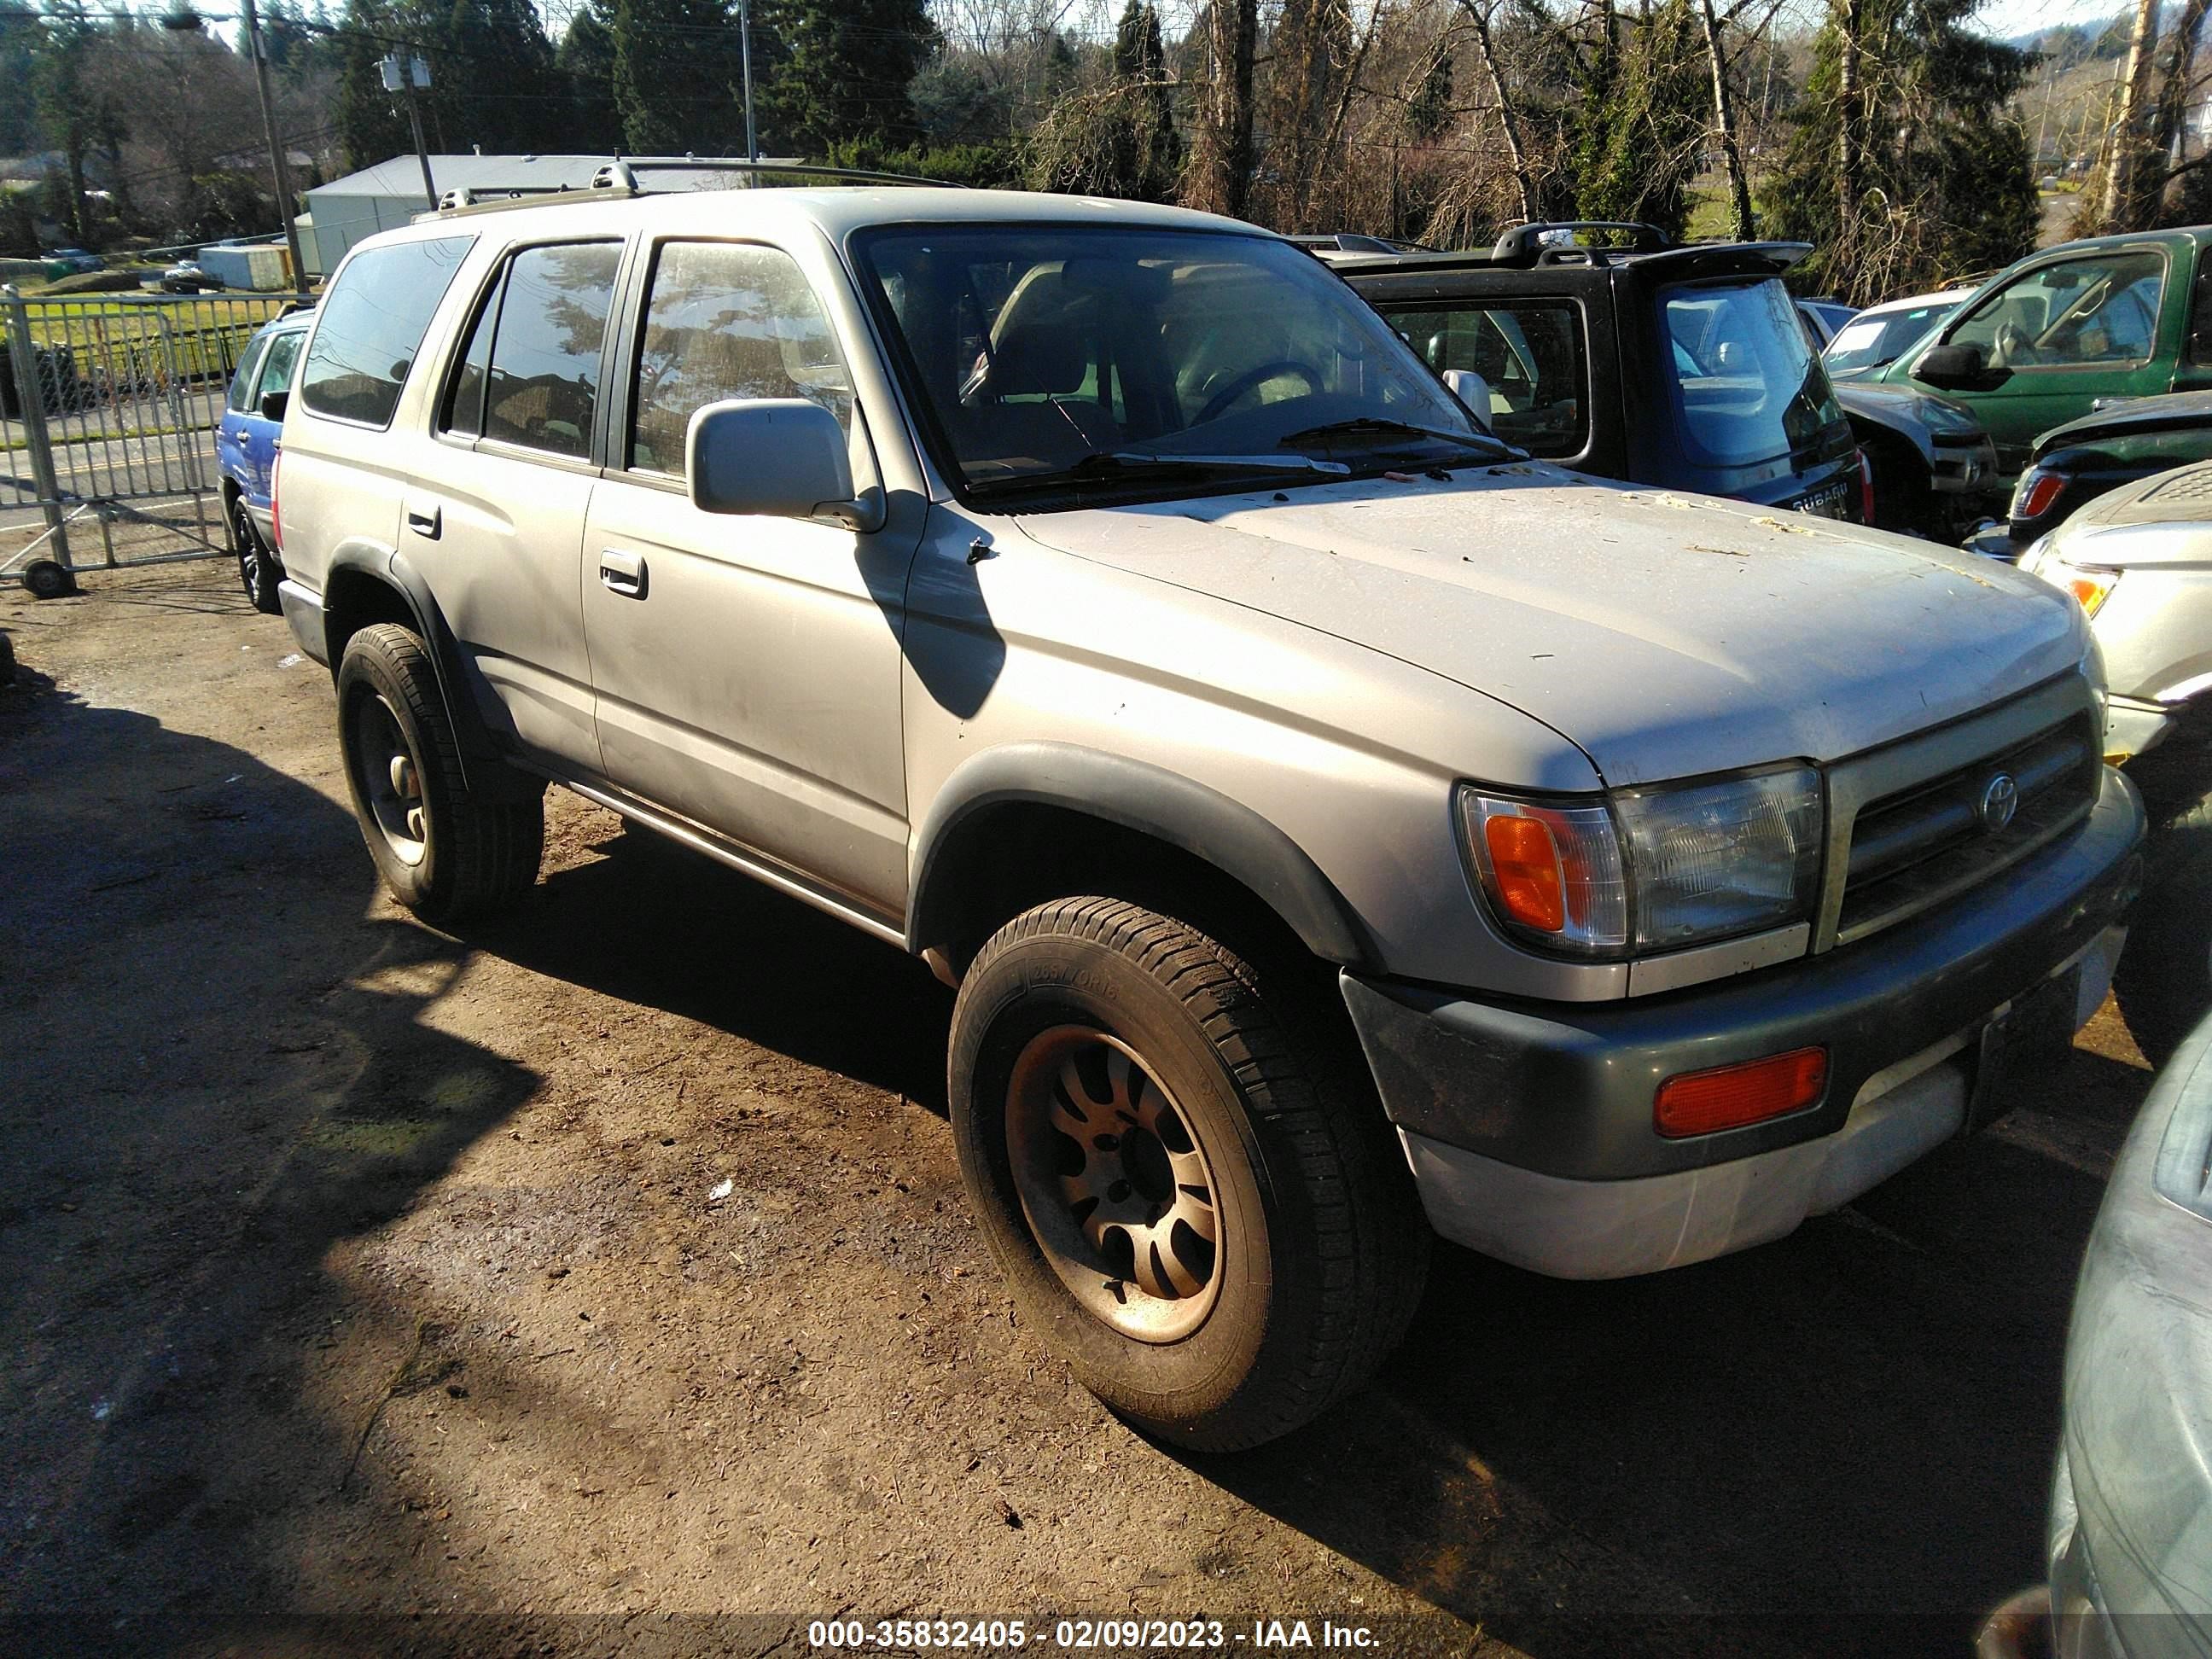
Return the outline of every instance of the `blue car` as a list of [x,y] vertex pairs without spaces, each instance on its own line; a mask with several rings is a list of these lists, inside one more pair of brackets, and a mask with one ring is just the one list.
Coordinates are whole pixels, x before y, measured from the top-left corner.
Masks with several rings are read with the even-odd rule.
[[282,315],[267,325],[251,340],[237,367],[217,434],[217,455],[225,515],[246,595],[258,611],[274,615],[281,612],[276,590],[284,573],[275,544],[271,488],[277,441],[283,423],[283,400],[288,398],[313,313],[301,310]]

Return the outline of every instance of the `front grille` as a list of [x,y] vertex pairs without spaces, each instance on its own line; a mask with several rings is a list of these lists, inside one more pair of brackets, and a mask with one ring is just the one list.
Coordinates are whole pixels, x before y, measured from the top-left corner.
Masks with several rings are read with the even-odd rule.
[[[1849,942],[1913,915],[1993,876],[2057,835],[2092,809],[2100,781],[2101,757],[2091,717],[2081,713],[2046,727],[2023,741],[1868,803],[1859,810],[1852,828],[1837,942]],[[2010,776],[2017,788],[2016,809],[2002,829],[1989,829],[1981,810],[1984,796],[1999,775]]]

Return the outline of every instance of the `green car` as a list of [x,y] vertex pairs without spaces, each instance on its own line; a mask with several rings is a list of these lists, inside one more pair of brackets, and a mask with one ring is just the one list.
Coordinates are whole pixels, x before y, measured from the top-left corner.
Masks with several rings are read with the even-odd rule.
[[1996,441],[1998,464],[1992,492],[2008,492],[2041,434],[2117,401],[2212,386],[2212,263],[2206,260],[2212,225],[2078,240],[2034,253],[1989,281],[1933,331],[1868,380],[1908,389],[1934,389],[1972,410]]

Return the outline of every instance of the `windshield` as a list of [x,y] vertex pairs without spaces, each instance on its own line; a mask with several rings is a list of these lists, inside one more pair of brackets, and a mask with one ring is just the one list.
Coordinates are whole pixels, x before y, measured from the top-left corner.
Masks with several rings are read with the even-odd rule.
[[1936,326],[1955,309],[1957,302],[1948,301],[1910,307],[1872,315],[1862,314],[1839,330],[1826,349],[1823,358],[1832,378],[1842,378],[1886,366],[1903,355],[1910,346]]
[[862,245],[862,265],[882,295],[956,480],[972,491],[1030,489],[1113,468],[1176,473],[1301,467],[1307,458],[1353,469],[1494,459],[1501,453],[1382,320],[1309,255],[1273,239],[1227,233],[1072,226],[921,228],[877,232]]
[[1679,285],[1661,290],[1660,301],[1672,365],[1674,401],[1686,446],[1693,459],[1729,466],[1749,465],[1819,449],[1831,427],[1849,428],[1783,283],[1770,279],[1753,284]]

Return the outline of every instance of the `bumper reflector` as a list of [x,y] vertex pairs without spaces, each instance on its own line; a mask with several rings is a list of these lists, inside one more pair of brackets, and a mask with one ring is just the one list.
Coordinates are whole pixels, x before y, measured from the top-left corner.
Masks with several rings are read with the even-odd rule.
[[1759,1060],[1674,1076],[1662,1082],[1655,1097],[1654,1120],[1657,1133],[1670,1139],[1693,1136],[1752,1124],[1800,1110],[1820,1101],[1827,1079],[1827,1056],[1824,1047],[1810,1047]]

